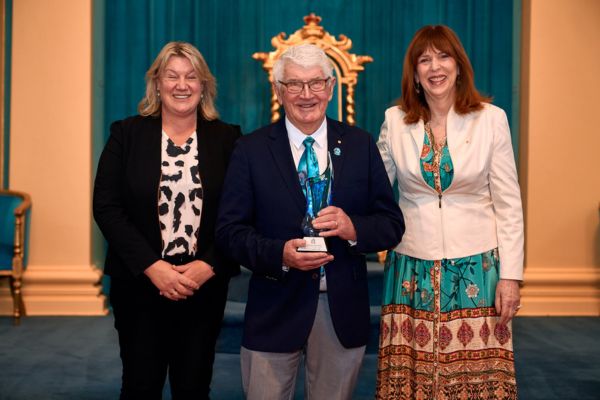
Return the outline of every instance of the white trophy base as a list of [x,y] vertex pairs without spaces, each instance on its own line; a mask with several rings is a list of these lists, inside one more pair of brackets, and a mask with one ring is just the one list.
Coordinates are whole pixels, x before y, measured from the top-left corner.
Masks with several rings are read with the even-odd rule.
[[327,248],[324,237],[304,237],[306,245],[297,249],[297,251],[302,252],[327,252]]

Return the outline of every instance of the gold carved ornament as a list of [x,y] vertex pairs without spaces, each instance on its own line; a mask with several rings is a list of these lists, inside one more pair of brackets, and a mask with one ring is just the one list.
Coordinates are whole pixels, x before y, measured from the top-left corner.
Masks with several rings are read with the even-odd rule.
[[[358,73],[364,70],[363,64],[372,62],[373,58],[369,56],[358,56],[349,52],[352,46],[352,42],[347,36],[340,34],[337,39],[324,30],[320,23],[322,18],[312,13],[303,18],[306,25],[292,34],[286,40],[286,34],[282,32],[272,38],[271,43],[276,50],[269,52],[258,52],[251,55],[254,59],[262,62],[270,83],[273,84],[273,67],[274,63],[288,47],[306,43],[314,44],[323,49],[328,56],[332,59],[336,73],[338,94],[338,114],[342,120],[342,105],[343,89],[345,85],[345,99],[346,103],[345,110],[345,121],[350,125],[355,125],[354,88],[357,83]],[[277,100],[273,87],[271,87],[271,123],[280,120],[280,105]]]

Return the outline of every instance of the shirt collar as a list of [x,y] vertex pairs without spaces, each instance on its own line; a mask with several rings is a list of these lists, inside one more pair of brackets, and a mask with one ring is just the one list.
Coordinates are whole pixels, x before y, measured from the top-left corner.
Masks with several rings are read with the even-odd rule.
[[[298,149],[299,149],[303,146],[303,142],[308,135],[307,135],[302,132],[292,124],[290,120],[285,116],[285,122],[286,128],[290,142]],[[325,118],[320,126],[315,132],[310,135],[315,141],[315,142],[319,148],[324,148],[327,144],[327,118]]]

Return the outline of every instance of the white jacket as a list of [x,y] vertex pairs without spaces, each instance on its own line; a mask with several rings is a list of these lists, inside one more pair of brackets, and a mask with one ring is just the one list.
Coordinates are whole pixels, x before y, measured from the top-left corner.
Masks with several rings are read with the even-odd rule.
[[447,142],[454,169],[452,184],[440,196],[424,180],[421,173],[420,156],[424,141],[424,124],[422,120],[417,123],[408,125],[403,122],[404,113],[397,107],[387,109],[378,142],[378,146],[391,182],[398,181],[400,197],[398,203],[405,217],[406,231],[401,242],[395,249],[399,253],[426,260],[452,259],[477,254],[498,247],[500,260],[500,278],[522,280],[523,275],[524,235],[521,199],[507,118],[503,110],[491,104],[485,104],[484,110],[463,116],[456,114],[452,108],[447,116]]

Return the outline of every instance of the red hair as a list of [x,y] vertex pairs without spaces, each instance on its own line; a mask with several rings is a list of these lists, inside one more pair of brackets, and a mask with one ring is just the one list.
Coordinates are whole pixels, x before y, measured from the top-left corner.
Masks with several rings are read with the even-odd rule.
[[430,120],[431,114],[422,89],[417,93],[415,81],[416,67],[420,56],[428,49],[434,49],[446,53],[454,59],[460,72],[456,82],[456,96],[454,106],[454,111],[461,115],[481,110],[484,102],[490,102],[491,98],[483,96],[475,87],[473,69],[464,49],[458,37],[449,27],[442,25],[428,25],[418,30],[410,43],[405,55],[402,78],[402,96],[398,104],[405,113],[404,121],[408,124],[416,123],[420,119],[426,122]]

